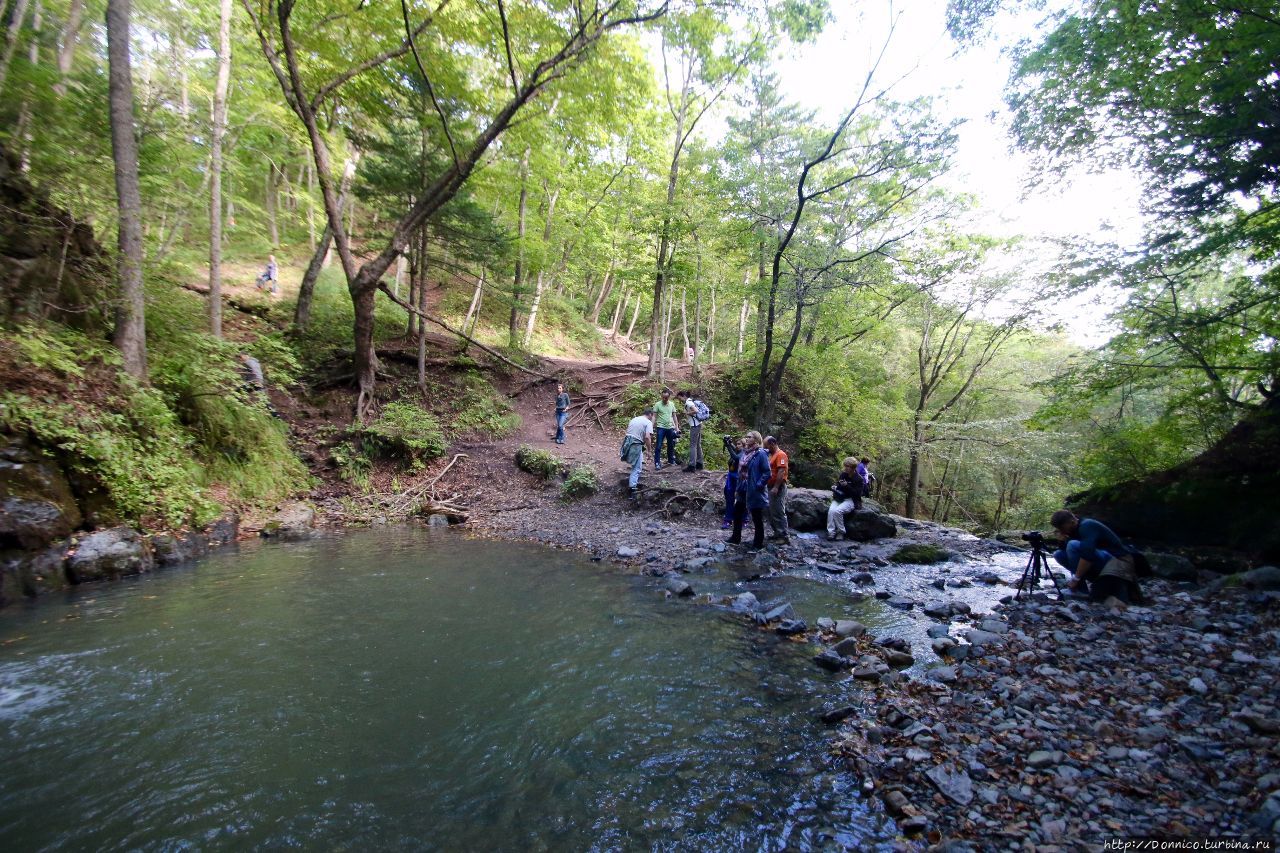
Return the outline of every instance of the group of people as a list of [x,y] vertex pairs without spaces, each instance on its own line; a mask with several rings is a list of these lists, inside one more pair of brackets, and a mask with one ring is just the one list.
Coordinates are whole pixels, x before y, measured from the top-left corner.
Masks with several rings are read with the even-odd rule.
[[629,482],[632,496],[636,495],[646,453],[652,444],[655,471],[664,468],[663,449],[665,444],[666,467],[677,465],[676,444],[680,435],[680,420],[682,411],[689,429],[689,460],[683,471],[692,472],[704,469],[705,463],[702,445],[702,428],[712,415],[710,408],[697,396],[682,390],[673,397],[669,388],[663,388],[660,400],[645,408],[642,414],[635,417],[628,424],[619,457],[632,466]]

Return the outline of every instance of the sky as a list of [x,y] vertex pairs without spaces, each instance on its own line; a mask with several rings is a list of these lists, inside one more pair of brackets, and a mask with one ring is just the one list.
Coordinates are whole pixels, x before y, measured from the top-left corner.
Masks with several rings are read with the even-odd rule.
[[[1028,157],[1012,150],[1003,92],[1011,64],[1006,48],[1033,34],[1043,12],[1007,13],[997,18],[991,39],[962,51],[945,31],[945,0],[831,0],[834,18],[814,44],[794,48],[777,65],[782,87],[788,98],[816,111],[818,122],[832,125],[850,105],[892,26],[891,40],[876,75],[886,83],[897,80],[891,94],[901,101],[926,94],[933,97],[938,115],[961,119],[955,168],[944,180],[947,185],[978,197],[979,207],[970,226],[977,232],[1025,239],[1027,287],[1035,288],[1035,268],[1047,268],[1056,260],[1058,240],[1108,239],[1131,245],[1140,239],[1143,221],[1139,208],[1141,183],[1135,174],[1114,171],[1095,173],[1082,166],[1050,185],[1027,189],[1032,172]],[[1109,328],[1099,322],[1116,295],[1103,292],[1067,303],[1043,306],[1045,313],[1058,317],[1074,342],[1098,346],[1109,336]]]

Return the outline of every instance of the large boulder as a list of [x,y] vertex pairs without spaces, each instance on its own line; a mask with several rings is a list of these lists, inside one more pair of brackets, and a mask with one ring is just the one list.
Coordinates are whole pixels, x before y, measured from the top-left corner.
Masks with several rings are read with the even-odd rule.
[[[790,527],[799,532],[825,531],[828,509],[831,503],[831,491],[806,488],[789,488],[787,494],[787,514]],[[897,528],[892,519],[884,515],[874,501],[864,498],[864,508],[845,514],[847,538],[860,541],[896,536]]]
[[68,580],[74,584],[105,578],[112,579],[150,571],[154,564],[149,544],[137,531],[127,527],[116,527],[90,534],[79,541],[74,552],[66,562]]
[[24,597],[29,598],[65,588],[68,583],[64,567],[68,546],[63,542],[59,542],[42,550],[36,551],[10,551],[0,554],[0,606],[10,604]]
[[25,550],[41,550],[55,540],[64,538],[81,525],[83,519],[67,478],[59,466],[23,438],[10,438],[0,446],[0,546]]
[[1148,552],[1146,556],[1155,575],[1166,580],[1175,581],[1196,581],[1198,572],[1195,565],[1190,559],[1177,554]]
[[302,502],[294,502],[281,507],[264,526],[260,532],[263,537],[274,538],[284,541],[299,541],[311,538],[315,533],[314,526],[315,512],[313,508]]

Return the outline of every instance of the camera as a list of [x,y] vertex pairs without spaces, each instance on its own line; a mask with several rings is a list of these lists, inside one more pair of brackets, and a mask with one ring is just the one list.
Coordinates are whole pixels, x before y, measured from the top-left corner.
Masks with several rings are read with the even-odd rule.
[[1039,531],[1029,531],[1021,534],[1021,539],[1029,543],[1034,548],[1046,548],[1049,544],[1045,539],[1043,534]]

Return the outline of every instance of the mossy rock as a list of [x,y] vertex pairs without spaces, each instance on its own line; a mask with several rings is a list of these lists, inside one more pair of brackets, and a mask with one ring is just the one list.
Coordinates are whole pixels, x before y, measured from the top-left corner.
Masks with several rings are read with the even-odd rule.
[[889,558],[892,562],[899,563],[925,565],[946,562],[951,558],[951,552],[937,545],[920,543],[911,543],[900,548]]

